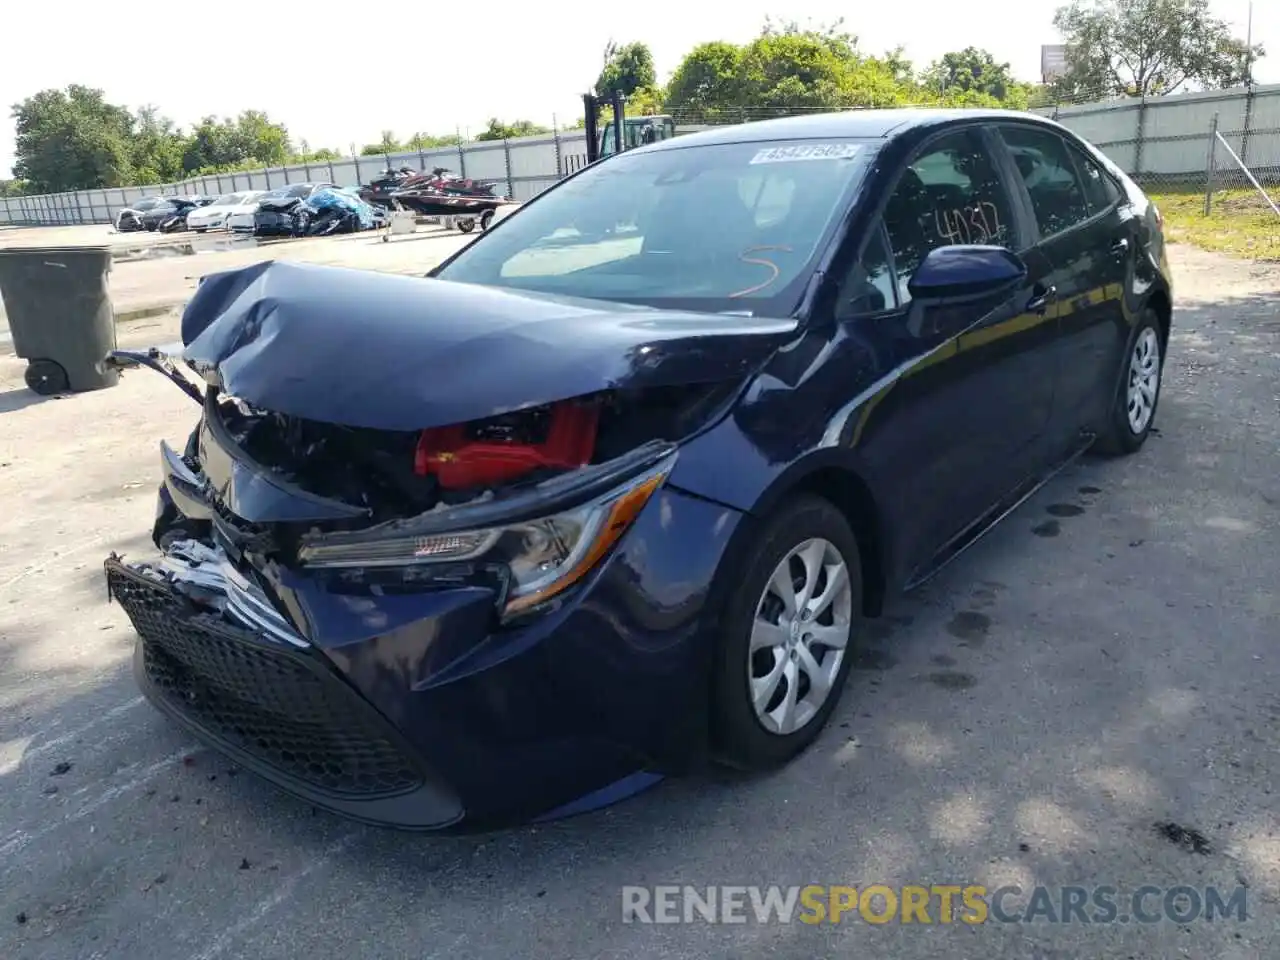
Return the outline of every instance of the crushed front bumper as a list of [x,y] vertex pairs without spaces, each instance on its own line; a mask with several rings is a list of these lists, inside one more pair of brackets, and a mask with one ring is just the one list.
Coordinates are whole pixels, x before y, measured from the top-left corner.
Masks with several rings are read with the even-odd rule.
[[[138,632],[134,667],[140,687],[157,707],[245,767],[313,805],[362,821],[416,830],[472,831],[565,816],[607,805],[705,760],[706,694],[713,645],[703,631],[709,586],[741,517],[735,511],[669,487],[654,497],[619,544],[566,605],[517,627],[497,627],[494,590],[462,585],[387,595],[339,590],[302,570],[238,566],[219,548],[196,538],[165,542],[163,558],[153,562],[106,561],[107,584]],[[197,511],[193,489],[178,458],[166,459],[165,501]]]
[[192,540],[173,544],[161,562],[127,566],[113,556],[104,564],[110,595],[121,604],[138,634],[133,665],[137,681],[151,703],[242,765],[313,804],[356,819],[416,829],[445,829],[463,817],[461,800],[434,775],[396,729],[347,683],[324,656],[294,631],[257,587],[246,581],[220,551]]

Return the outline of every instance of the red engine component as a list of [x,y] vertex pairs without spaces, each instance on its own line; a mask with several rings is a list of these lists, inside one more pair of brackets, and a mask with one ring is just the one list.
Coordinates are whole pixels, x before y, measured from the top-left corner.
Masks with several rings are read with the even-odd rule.
[[486,421],[424,430],[419,437],[415,453],[415,473],[421,476],[435,475],[443,489],[453,490],[495,486],[513,481],[539,468],[576,469],[590,462],[595,446],[600,407],[594,403],[567,401],[530,411],[524,411]]

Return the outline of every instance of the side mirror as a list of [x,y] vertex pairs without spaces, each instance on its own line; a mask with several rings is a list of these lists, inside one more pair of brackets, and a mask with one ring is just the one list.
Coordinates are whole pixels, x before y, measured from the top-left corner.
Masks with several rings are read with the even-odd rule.
[[929,253],[909,281],[908,288],[913,300],[935,301],[960,301],[994,295],[1015,285],[1027,277],[1027,265],[1013,253],[1002,247],[978,245],[954,245],[936,248]]

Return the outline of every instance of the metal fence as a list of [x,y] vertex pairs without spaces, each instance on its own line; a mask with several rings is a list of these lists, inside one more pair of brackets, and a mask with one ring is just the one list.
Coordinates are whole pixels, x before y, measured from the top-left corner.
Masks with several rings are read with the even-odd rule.
[[[1252,186],[1241,166],[1265,189],[1280,183],[1280,88],[1280,84],[1155,98],[1040,108],[1034,111],[1054,118],[1097,145],[1148,189],[1188,191]],[[585,163],[585,132],[573,130],[505,141],[472,142],[456,147],[328,161],[195,178],[174,184],[89,190],[38,196],[0,198],[0,223],[54,225],[109,223],[117,211],[148,195],[198,194],[213,195],[252,189],[269,189],[291,183],[323,181],[353,187],[373,180],[388,166],[409,166],[424,170],[442,166],[466,177],[500,182],[511,198],[526,201]]]
[[[1261,186],[1280,185],[1280,84],[1137,100],[1124,100],[1092,104],[1043,108],[1034,112],[1050,116],[1096,145],[1148,190],[1188,192],[1251,186],[1239,166],[1247,167]],[[1230,160],[1225,144],[1240,164]]]
[[586,146],[584,131],[574,130],[503,141],[478,141],[459,146],[307,163],[191,178],[180,182],[138,187],[108,188],[0,199],[0,224],[69,225],[112,222],[117,211],[148,195],[218,195],[250,190],[267,190],[293,183],[326,182],[342,186],[358,186],[378,177],[386,168],[408,166],[425,171],[441,166],[462,176],[499,183],[508,197],[525,201],[585,164]]

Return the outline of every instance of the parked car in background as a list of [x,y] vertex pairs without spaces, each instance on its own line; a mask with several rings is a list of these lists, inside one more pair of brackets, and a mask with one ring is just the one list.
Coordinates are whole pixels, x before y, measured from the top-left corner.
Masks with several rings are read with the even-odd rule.
[[129,206],[118,211],[115,217],[114,225],[117,232],[134,232],[147,229],[143,224],[143,215],[161,206],[168,206],[170,198],[159,196],[149,196],[140,198]]
[[181,232],[187,230],[187,217],[192,211],[211,204],[214,198],[199,196],[186,196],[182,197],[169,197],[142,214],[141,220],[143,228],[148,231],[171,232]]
[[299,204],[306,202],[318,192],[327,189],[338,189],[334,183],[306,183],[289,185],[278,195],[273,191],[259,198],[258,206],[254,214],[254,235],[259,236],[289,236],[295,233],[295,211]]
[[[335,186],[328,183],[300,183],[279,187],[263,192],[252,201],[252,208],[239,211],[226,219],[227,228],[231,233],[257,235],[261,224],[263,235],[292,232],[292,219],[287,212],[299,201],[309,197],[319,188]],[[261,216],[265,204],[268,215]]]
[[870,110],[747,123],[630,149],[562,180],[421,278],[276,260],[206,277],[186,309],[179,367],[154,350],[120,355],[167,374],[191,396],[196,427],[184,451],[162,445],[163,478],[152,536],[162,561],[106,560],[107,587],[138,631],[135,673],[148,699],[198,737],[310,803],[365,821],[444,831],[567,815],[607,803],[712,758],[746,771],[778,768],[812,744],[836,709],[867,626],[894,593],[924,583],[1084,451],[1136,454],[1153,429],[1172,317],[1172,285],[1159,210],[1115,163],[1066,128],[1036,115],[994,110]]
[[250,190],[241,192],[228,194],[215,198],[212,203],[188,214],[187,222],[190,229],[196,232],[225,229],[229,218],[237,214],[247,213],[252,214],[257,205],[257,200],[265,191]]

